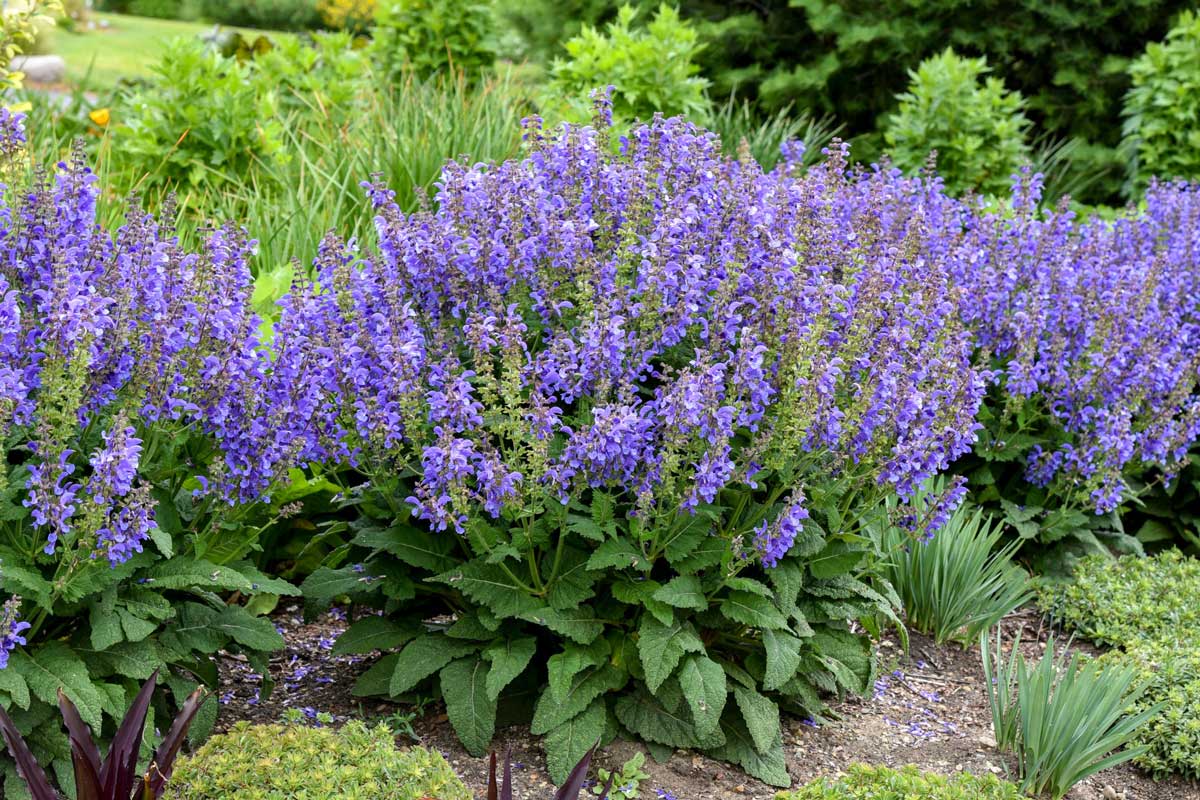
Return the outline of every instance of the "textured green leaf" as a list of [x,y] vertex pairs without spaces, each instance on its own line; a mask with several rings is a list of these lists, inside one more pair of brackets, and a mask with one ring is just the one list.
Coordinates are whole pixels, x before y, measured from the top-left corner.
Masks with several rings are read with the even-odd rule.
[[251,581],[233,569],[203,560],[180,556],[167,561],[162,561],[147,570],[145,574],[146,583],[157,591],[170,590],[209,589],[251,593],[255,591]]
[[777,690],[787,683],[797,671],[801,660],[800,653],[802,641],[789,633],[765,629],[763,633],[763,642],[766,655],[766,666],[762,687],[767,690]]
[[557,784],[563,783],[573,768],[596,743],[603,737],[608,721],[608,712],[603,698],[598,698],[589,705],[586,710],[548,732],[543,742],[546,754],[549,774],[552,781]]
[[636,548],[627,539],[620,538],[607,540],[597,547],[587,562],[587,569],[592,571],[613,568],[622,569],[627,568],[642,571],[648,571],[652,565],[642,552]]
[[103,651],[79,651],[93,666],[94,672],[97,665],[102,665],[105,673],[119,675],[141,681],[148,679],[155,670],[161,667],[162,659],[158,650],[152,641],[143,641],[135,643],[127,642],[119,643]]
[[866,692],[874,677],[875,661],[869,640],[865,637],[847,631],[831,630],[824,630],[816,632],[808,643],[824,664],[838,675],[839,681],[846,689],[861,694]]
[[485,606],[501,619],[519,616],[536,610],[542,605],[539,601],[518,587],[499,565],[490,565],[477,560],[463,565],[458,569],[443,573],[431,579],[454,587],[471,599]]
[[753,628],[782,630],[788,627],[786,619],[776,606],[766,597],[744,591],[732,591],[721,603],[720,610],[727,618]]
[[361,593],[371,587],[363,581],[363,575],[355,571],[350,565],[336,570],[326,567],[320,567],[307,577],[300,587],[306,601],[318,607],[325,607],[341,596]]
[[725,673],[721,666],[705,656],[693,655],[687,657],[680,668],[678,680],[685,700],[691,709],[698,735],[702,737],[710,733],[718,727],[727,699],[727,685]]
[[621,696],[616,702],[615,712],[622,725],[643,739],[676,748],[717,747],[725,740],[720,727],[704,738],[698,735],[695,725],[687,710],[671,711],[656,698],[643,690]]
[[420,633],[420,625],[413,623],[399,623],[386,618],[371,615],[352,623],[338,638],[332,650],[332,655],[364,654],[379,650],[390,650],[405,644]]
[[100,732],[102,716],[103,698],[93,684],[84,660],[62,641],[52,641],[31,652],[17,651],[11,654],[8,668],[21,674],[33,696],[52,706],[57,706],[57,694],[60,689],[78,708],[80,715],[95,732]]
[[0,691],[5,692],[16,706],[23,709],[29,709],[31,699],[28,685],[16,668],[6,669],[0,670]]
[[820,554],[810,560],[808,564],[810,572],[814,578],[828,578],[843,575],[853,570],[862,562],[866,554],[863,550],[851,547],[844,542],[836,540],[828,541]]
[[399,654],[388,688],[389,695],[397,696],[409,691],[426,678],[440,670],[452,661],[475,652],[479,649],[480,644],[433,634],[425,634],[410,642]]
[[484,756],[494,736],[497,706],[495,699],[490,697],[486,687],[489,666],[483,658],[462,658],[452,662],[440,670],[440,684],[450,722],[466,750],[475,757]]
[[764,752],[759,750],[739,714],[731,711],[723,716],[721,727],[725,739],[724,744],[710,750],[708,754],[717,759],[738,764],[749,774],[770,785],[778,787],[788,787],[791,782],[787,769],[783,750],[781,733],[777,731],[774,739]]
[[664,625],[652,616],[644,616],[639,629],[638,650],[640,658],[646,677],[646,682],[652,692],[656,692],[661,685],[674,671],[684,653],[704,653],[704,646],[690,623],[673,622],[669,625]]
[[399,525],[389,528],[365,528],[357,533],[354,540],[355,544],[372,549],[381,550],[391,554],[408,564],[435,573],[441,573],[454,568],[455,560],[452,555],[455,544],[452,537],[430,533],[407,525]]
[[225,607],[211,623],[213,627],[244,647],[267,652],[281,649],[285,643],[282,636],[268,619],[253,616],[242,607],[233,605]]
[[549,690],[543,691],[536,704],[531,730],[536,735],[543,735],[582,712],[598,697],[608,692],[616,691],[622,688],[628,680],[628,674],[610,664],[604,664],[597,668],[588,670],[576,676],[565,696],[558,701]]
[[596,619],[591,607],[584,606],[572,610],[562,611],[546,607],[521,615],[524,619],[547,628],[580,644],[588,644],[598,638],[604,632],[604,624]]
[[117,604],[116,587],[112,587],[92,602],[89,614],[90,640],[93,648],[97,650],[103,650],[116,644],[125,638],[121,625],[121,620],[117,613]]
[[661,584],[649,579],[644,580],[625,580],[612,584],[612,592],[614,597],[622,603],[643,607],[652,614],[664,625],[670,625],[674,620],[674,612],[671,606],[658,600],[654,599],[653,595],[661,588]]
[[400,653],[392,653],[383,657],[359,676],[352,691],[355,697],[388,696],[390,692],[390,683],[400,657]]
[[707,609],[708,602],[698,577],[687,575],[682,575],[674,578],[653,594],[653,598],[674,607],[702,611]]
[[484,651],[484,657],[491,665],[488,673],[486,687],[489,699],[495,701],[506,686],[521,674],[528,667],[537,649],[537,641],[532,637],[522,637],[513,639],[507,639],[494,643]]
[[744,722],[757,751],[761,754],[767,752],[780,737],[781,727],[778,707],[775,702],[755,690],[742,686],[733,686],[733,693]]
[[576,676],[586,668],[602,664],[609,654],[609,645],[605,640],[599,639],[589,645],[582,646],[569,642],[565,643],[563,651],[550,657],[547,664],[549,689],[554,700],[559,703],[563,702]]

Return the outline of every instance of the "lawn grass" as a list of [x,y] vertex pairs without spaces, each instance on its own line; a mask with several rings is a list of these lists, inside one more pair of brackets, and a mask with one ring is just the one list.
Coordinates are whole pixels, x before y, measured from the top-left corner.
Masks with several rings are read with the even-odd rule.
[[[123,78],[135,78],[149,76],[167,41],[179,36],[190,37],[207,33],[215,27],[208,23],[167,20],[109,13],[94,13],[94,29],[75,32],[60,29],[54,32],[50,50],[66,59],[68,82],[75,83],[82,81],[91,69],[89,84],[97,88],[111,87]],[[291,34],[269,31],[262,31],[233,28],[253,36],[263,33],[273,36],[286,36]]]

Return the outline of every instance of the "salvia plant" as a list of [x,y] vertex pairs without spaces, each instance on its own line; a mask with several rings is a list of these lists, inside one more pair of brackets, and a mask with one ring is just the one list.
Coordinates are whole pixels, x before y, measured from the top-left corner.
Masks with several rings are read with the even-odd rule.
[[1156,494],[1169,506],[1171,494],[1161,494],[1189,464],[1189,449],[1200,434],[1200,276],[1195,229],[1200,219],[1200,197],[1195,186],[1179,183],[1153,185],[1146,194],[1144,211],[1111,221],[1078,221],[1066,209],[1039,211],[1040,177],[1026,173],[1018,176],[1011,209],[980,214],[964,234],[961,277],[971,301],[962,307],[978,349],[977,362],[995,376],[994,388],[978,419],[984,424],[974,462],[962,465],[979,500],[997,508],[1023,537],[1050,543],[1063,541],[1090,550],[1140,550],[1139,530],[1124,531],[1122,513],[1148,494]]
[[[261,573],[247,557],[261,531],[291,510],[287,491],[265,501],[269,487],[284,483],[287,470],[256,439],[288,400],[263,395],[267,357],[256,341],[258,321],[247,309],[249,241],[233,227],[211,230],[203,253],[184,253],[169,230],[131,205],[125,224],[112,235],[95,224],[97,191],[94,177],[77,151],[71,161],[5,192],[0,217],[0,431],[6,453],[0,468],[0,588],[6,600],[0,622],[0,700],[40,758],[52,760],[61,778],[69,768],[51,712],[61,690],[98,738],[113,733],[140,682],[159,669],[177,705],[201,682],[216,684],[216,651],[241,648],[258,664],[283,641],[270,623],[225,600],[229,594],[296,594],[296,588]],[[6,117],[5,147],[22,139],[19,117]],[[4,764],[8,794],[17,797],[12,763]]]
[[[75,800],[157,800],[162,796],[187,733],[204,700],[201,688],[184,701],[180,712],[143,771],[138,770],[145,722],[157,682],[157,671],[141,688],[123,719],[107,754],[103,759],[88,727],[76,707],[60,689],[59,702],[63,722],[68,731],[74,775]],[[17,772],[24,781],[33,800],[62,800],[63,796],[56,791],[9,716],[0,707],[0,731],[15,764]]]
[[435,211],[403,215],[384,186],[368,185],[378,212],[379,252],[363,258],[331,238],[316,263],[317,282],[296,285],[275,328],[278,374],[304,374],[314,418],[289,422],[307,454],[343,454],[369,481],[347,497],[361,512],[352,543],[362,549],[351,564],[343,547],[304,583],[312,603],[343,595],[396,613],[355,623],[341,639],[342,653],[397,648],[362,677],[357,693],[399,696],[432,682],[446,700],[449,717],[470,753],[486,752],[501,704],[533,691],[531,730],[545,735],[552,777],[561,781],[594,742],[621,729],[664,746],[701,748],[776,784],[787,784],[779,722],[780,707],[820,713],[822,692],[864,691],[874,671],[869,632],[895,616],[898,600],[880,572],[880,545],[871,532],[888,496],[924,500],[921,513],[902,502],[893,511],[896,524],[935,530],[962,496],[961,484],[928,499],[921,484],[971,447],[985,378],[974,368],[949,264],[934,252],[955,212],[936,186],[891,172],[849,171],[841,148],[811,172],[798,169],[799,147],[773,173],[724,155],[716,138],[679,119],[657,120],[610,144],[602,97],[597,128],[528,129],[526,158],[497,165],[448,165]]

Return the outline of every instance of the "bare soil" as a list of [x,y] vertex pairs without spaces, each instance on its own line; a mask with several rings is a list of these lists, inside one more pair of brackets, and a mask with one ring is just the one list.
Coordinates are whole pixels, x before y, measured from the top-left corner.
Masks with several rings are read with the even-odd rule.
[[[882,642],[880,678],[871,696],[849,699],[833,706],[837,719],[814,728],[811,722],[786,717],[784,736],[789,771],[796,785],[820,776],[837,776],[852,762],[900,766],[910,764],[937,773],[1009,774],[1013,764],[996,750],[977,647],[941,646],[914,634],[907,654],[893,637]],[[261,679],[244,662],[231,657],[223,660],[219,730],[239,720],[277,722],[287,708],[299,709],[309,717],[323,711],[336,719],[408,717],[419,743],[441,751],[478,796],[485,796],[487,760],[473,758],[460,747],[442,709],[433,704],[421,711],[376,700],[361,701],[349,692],[356,678],[375,660],[372,656],[334,657],[331,652],[333,642],[346,625],[345,613],[339,609],[306,623],[298,606],[279,611],[275,620],[288,644],[270,663],[276,689],[266,701],[260,700]],[[676,751],[665,764],[648,757],[644,769],[651,777],[640,787],[643,800],[674,797],[678,800],[769,800],[777,792],[732,766],[692,752]],[[1093,776],[1074,788],[1067,800],[1200,800],[1200,785],[1178,779],[1156,781],[1127,763]],[[499,752],[510,751],[514,763],[517,800],[550,797],[541,745],[525,726],[512,726],[498,731],[495,746]],[[1048,635],[1035,612],[1018,612],[1004,622],[1006,641],[1021,627],[1029,655],[1040,653]],[[620,767],[639,747],[631,742],[616,741],[597,759],[602,767]]]

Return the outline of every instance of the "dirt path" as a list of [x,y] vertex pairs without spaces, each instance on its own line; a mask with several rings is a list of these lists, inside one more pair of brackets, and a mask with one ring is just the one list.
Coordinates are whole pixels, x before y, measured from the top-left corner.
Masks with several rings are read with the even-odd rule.
[[[816,727],[808,720],[786,719],[784,737],[790,773],[797,784],[822,775],[836,775],[853,761],[898,766],[909,764],[945,774],[963,771],[1004,776],[1010,764],[996,752],[977,648],[937,646],[924,637],[914,636],[907,656],[893,639],[883,642],[880,677],[871,696],[842,702],[835,707],[839,720]],[[220,729],[238,720],[277,721],[288,707],[307,714],[332,713],[335,718],[409,716],[412,710],[377,701],[361,702],[348,693],[354,679],[374,661],[369,657],[335,657],[330,653],[335,638],[346,625],[340,610],[307,624],[300,617],[300,609],[294,606],[277,615],[276,622],[289,644],[272,662],[272,674],[278,685],[268,702],[258,702],[260,680],[245,664],[229,658],[223,663]],[[645,769],[651,776],[641,787],[642,800],[714,800],[728,798],[768,800],[776,791],[731,766],[691,752],[677,751],[664,765],[647,758]],[[1067,795],[1070,800],[1200,800],[1200,786],[1180,780],[1155,781],[1127,764],[1089,778]],[[486,784],[486,760],[472,758],[459,746],[442,710],[433,704],[422,717],[411,719],[414,731],[424,745],[440,750],[480,797]],[[498,731],[496,750],[510,749],[516,767],[517,799],[546,798],[549,785],[538,740],[520,725]],[[1023,626],[1030,654],[1037,653],[1045,638],[1035,614],[1025,612],[1005,620],[1006,634]],[[606,749],[600,764],[620,767],[638,748],[620,740]]]

